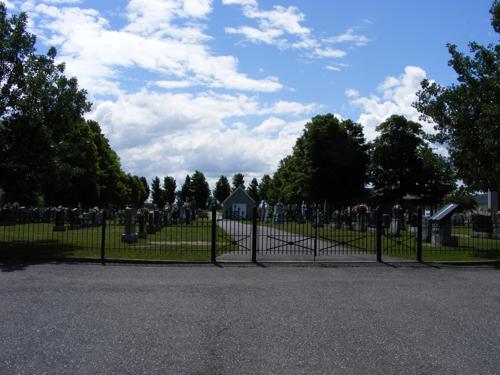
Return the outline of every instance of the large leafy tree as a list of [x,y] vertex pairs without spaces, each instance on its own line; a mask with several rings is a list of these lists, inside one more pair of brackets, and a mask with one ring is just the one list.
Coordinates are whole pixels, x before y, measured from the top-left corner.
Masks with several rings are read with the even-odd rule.
[[370,170],[370,179],[374,186],[375,192],[383,201],[393,203],[403,203],[403,197],[410,195],[421,197],[426,203],[437,203],[455,187],[453,171],[446,159],[433,153],[425,141],[425,135],[420,124],[415,122],[409,121],[404,117],[399,115],[393,115],[377,127],[377,131],[381,134],[374,140],[372,147]]
[[[500,45],[493,45],[483,46],[473,42],[469,44],[470,55],[459,52],[456,45],[451,44],[447,46],[451,57],[449,64],[457,74],[458,82],[448,87],[443,87],[437,83],[424,80],[415,106],[422,114],[424,118],[434,122],[439,133],[438,139],[447,145],[453,163],[460,177],[468,187],[474,190],[500,190],[500,104]],[[490,11],[492,15],[492,25],[496,33],[500,32],[500,2],[495,0]]]
[[231,188],[228,180],[226,176],[222,175],[221,175],[219,179],[217,180],[213,194],[216,199],[221,203],[231,194]]
[[197,208],[205,209],[207,206],[208,199],[210,195],[210,190],[209,185],[203,173],[199,171],[195,171],[191,178],[191,186],[193,198],[195,200]]
[[166,202],[170,205],[171,205],[175,202],[176,194],[176,182],[175,178],[170,176],[166,176],[164,179],[163,184],[163,190],[164,188]]
[[36,37],[27,32],[27,17],[25,13],[8,17],[4,3],[0,4],[0,186],[5,192],[5,200],[29,204],[43,203],[71,205],[81,203],[85,206],[108,203],[121,205],[130,199],[130,188],[129,179],[122,171],[118,157],[110,147],[98,124],[83,118],[84,113],[91,109],[84,90],[79,89],[77,79],[66,77],[64,64],[55,64],[56,50],[52,47],[46,55],[35,54]]
[[325,200],[338,207],[349,203],[356,197],[361,196],[364,192],[368,159],[367,149],[361,125],[348,120],[341,121],[331,114],[313,117],[306,125],[302,136],[298,138],[293,149],[293,153],[281,161],[278,169],[273,178],[273,185],[274,199],[280,199],[290,203],[299,203],[304,200],[309,201],[321,202]]
[[267,174],[263,176],[259,185],[259,198],[262,200],[268,201],[268,203],[271,199],[272,182],[272,178],[268,175]]

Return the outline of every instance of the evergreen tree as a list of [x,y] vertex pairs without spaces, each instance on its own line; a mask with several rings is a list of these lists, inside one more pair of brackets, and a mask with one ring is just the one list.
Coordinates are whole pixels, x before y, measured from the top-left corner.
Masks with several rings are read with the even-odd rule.
[[162,208],[164,207],[166,202],[165,197],[165,193],[161,186],[160,182],[160,178],[156,176],[156,177],[153,178],[151,188],[152,202],[158,206],[156,207]]
[[258,182],[256,178],[253,178],[247,190],[247,192],[251,198],[255,201],[256,204],[259,204],[260,202],[259,190],[259,186]]
[[215,188],[213,194],[217,201],[221,203],[231,194],[231,189],[230,185],[226,176],[221,175],[219,179],[216,183]]
[[244,176],[242,173],[236,173],[233,177],[232,182],[233,188],[232,186],[233,191],[237,189],[239,187],[245,189],[245,185]]
[[206,209],[209,196],[210,196],[210,191],[208,183],[205,178],[204,174],[199,171],[195,171],[191,178],[191,186],[193,198],[196,203],[197,208]]
[[168,176],[167,175],[164,179],[163,184],[163,190],[164,188],[166,202],[170,205],[171,205],[175,202],[176,194],[176,182],[175,178]]

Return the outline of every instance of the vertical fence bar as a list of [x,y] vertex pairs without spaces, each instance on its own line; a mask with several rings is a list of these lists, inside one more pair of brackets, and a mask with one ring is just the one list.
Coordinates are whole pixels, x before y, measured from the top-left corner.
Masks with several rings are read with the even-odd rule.
[[101,262],[104,263],[105,263],[105,249],[106,229],[106,212],[107,211],[103,210],[102,223],[101,242]]
[[211,242],[211,261],[212,263],[216,263],[216,241],[217,233],[216,222],[217,218],[216,207],[212,207],[212,221]]
[[377,262],[382,262],[382,211],[381,206],[377,207],[376,220],[376,254]]
[[423,211],[421,206],[418,207],[417,218],[417,233],[416,242],[417,249],[416,254],[417,260],[418,262],[422,262],[422,227]]
[[252,254],[252,263],[256,263],[257,259],[257,255],[256,257],[257,251],[257,214],[258,216],[257,206],[253,206],[252,225],[252,246],[251,250]]
[[319,216],[319,210],[320,209],[316,208],[315,216],[314,231],[314,261],[317,255],[317,246],[318,234]]

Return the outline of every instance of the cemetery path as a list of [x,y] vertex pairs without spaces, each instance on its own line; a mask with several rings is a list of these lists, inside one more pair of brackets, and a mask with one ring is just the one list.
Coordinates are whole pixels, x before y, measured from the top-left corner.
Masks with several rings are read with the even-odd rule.
[[[347,245],[333,247],[332,243],[328,241],[317,239],[316,247],[318,256],[314,257],[314,253],[315,241],[314,237],[310,237],[266,226],[257,225],[257,261],[340,261],[344,262],[375,261],[376,259],[375,254],[356,253],[356,250],[351,248]],[[251,261],[252,235],[252,225],[233,220],[225,220],[218,218],[217,225],[226,232],[239,247],[237,251],[227,252],[217,257],[217,260],[224,261]]]

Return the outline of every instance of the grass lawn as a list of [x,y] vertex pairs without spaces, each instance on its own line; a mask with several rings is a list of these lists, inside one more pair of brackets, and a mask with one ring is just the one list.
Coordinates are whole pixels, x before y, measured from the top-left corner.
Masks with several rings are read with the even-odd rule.
[[[130,259],[188,261],[210,261],[211,255],[211,221],[202,219],[187,225],[177,225],[166,227],[153,234],[148,234],[146,239],[140,239],[136,242],[129,244],[121,241],[124,226],[112,221],[108,221],[106,229],[105,242],[105,254],[107,259]],[[101,227],[94,227],[58,232],[53,232],[53,224],[37,223],[31,223],[12,226],[0,226],[0,260],[51,258],[86,258],[95,259],[100,258],[102,231]],[[217,235],[218,247],[224,247],[225,251],[230,251],[234,248],[228,244],[228,240],[221,228],[217,228]]]

